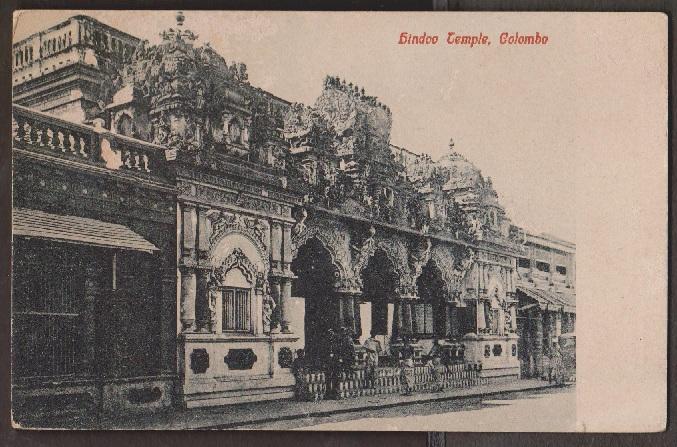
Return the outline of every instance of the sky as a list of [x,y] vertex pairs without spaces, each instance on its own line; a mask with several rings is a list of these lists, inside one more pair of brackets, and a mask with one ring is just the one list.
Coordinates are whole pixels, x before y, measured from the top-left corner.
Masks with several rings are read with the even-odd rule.
[[[287,100],[312,104],[320,93],[325,75],[337,75],[363,88],[389,106],[393,114],[391,142],[417,153],[429,153],[435,160],[447,152],[450,137],[455,140],[455,149],[477,165],[485,176],[491,177],[504,207],[515,223],[537,233],[544,232],[575,242],[576,160],[593,143],[591,123],[579,112],[614,104],[614,92],[627,77],[636,75],[612,63],[618,42],[609,42],[604,33],[576,33],[577,26],[583,29],[585,20],[565,20],[565,15],[446,13],[424,15],[417,13],[297,13],[205,12],[187,11],[185,27],[199,35],[198,43],[207,42],[228,61],[246,62],[251,83]],[[136,36],[157,44],[160,31],[175,26],[175,12],[87,11],[94,18]],[[30,11],[15,16],[15,36],[18,40],[79,12],[75,11]],[[503,32],[538,33],[549,35],[548,46],[499,46],[499,34]],[[446,31],[468,34],[484,33],[493,44],[471,48],[445,45]],[[441,43],[433,46],[397,45],[402,32],[439,34]]]

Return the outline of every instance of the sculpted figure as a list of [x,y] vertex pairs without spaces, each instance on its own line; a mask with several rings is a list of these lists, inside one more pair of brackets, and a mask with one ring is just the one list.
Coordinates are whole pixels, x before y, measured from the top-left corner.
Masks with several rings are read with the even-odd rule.
[[305,222],[307,218],[308,214],[305,208],[302,208],[299,212],[297,216],[296,222],[292,229],[292,235],[297,236],[304,232],[306,228]]
[[274,325],[273,318],[274,311],[276,307],[275,301],[273,299],[269,294],[264,294],[263,299],[263,329],[264,333],[270,333]]
[[367,238],[363,241],[361,245],[351,244],[351,249],[355,257],[354,270],[357,275],[359,275],[363,267],[369,258],[372,254],[375,248],[375,236],[376,230],[372,225],[369,229]]

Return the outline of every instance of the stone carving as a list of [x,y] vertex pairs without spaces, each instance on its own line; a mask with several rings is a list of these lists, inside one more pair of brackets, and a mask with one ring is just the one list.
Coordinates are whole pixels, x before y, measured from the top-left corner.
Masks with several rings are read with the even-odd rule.
[[374,254],[376,247],[375,237],[376,231],[372,225],[368,230],[366,238],[359,244],[351,244],[351,250],[353,258],[353,273],[355,277],[360,277],[362,271],[366,266],[369,259]]
[[226,274],[234,268],[239,268],[249,283],[256,285],[257,283],[258,269],[249,259],[239,247],[236,247],[224,260],[220,266],[216,267],[212,270],[211,278],[214,284],[221,286],[225,285],[224,282]]
[[206,372],[209,367],[209,355],[206,349],[202,348],[192,350],[190,357],[190,367],[194,374],[202,374]]
[[338,222],[334,221],[326,221],[323,219],[316,219],[308,223],[304,223],[302,231],[292,232],[291,248],[292,250],[292,259],[297,256],[299,248],[312,238],[319,240],[330,255],[332,263],[336,269],[336,282],[345,282],[352,276],[351,272],[350,253],[347,239],[348,235],[348,230]]
[[214,277],[214,273],[210,273],[210,277],[209,282],[210,285],[209,290],[209,299],[208,303],[209,311],[209,322],[211,326],[210,331],[214,332],[220,329],[213,326],[216,319],[216,307],[218,300],[220,300],[222,296],[220,291],[214,286],[217,283],[218,279]]
[[246,349],[230,349],[224,358],[224,362],[230,370],[245,370],[252,369],[253,366],[258,359],[251,347]]
[[305,208],[301,208],[296,217],[296,222],[292,229],[292,238],[298,238],[306,229],[305,222],[308,216],[308,214]]
[[468,215],[467,220],[468,218],[468,236],[472,239],[479,240],[483,240],[484,230],[484,225],[480,219],[473,215]]
[[453,275],[457,288],[461,286],[463,281],[472,267],[476,259],[476,255],[473,249],[468,248],[466,251],[466,256],[463,258],[454,266]]
[[409,261],[414,281],[420,276],[423,268],[430,258],[432,245],[430,238],[426,238],[424,241],[420,241],[411,248],[409,252]]
[[263,311],[262,315],[263,319],[263,329],[264,333],[270,333],[274,325],[273,316],[275,312],[276,304],[273,298],[267,293],[263,295]]
[[293,355],[291,349],[285,346],[279,349],[278,355],[278,365],[282,368],[291,368],[293,359]]
[[431,251],[430,260],[435,264],[442,275],[446,290],[446,296],[451,300],[458,303],[465,289],[464,285],[466,278],[476,259],[474,251],[468,248],[464,249],[460,257],[456,255],[452,246],[441,244],[436,244]]
[[211,210],[207,212],[207,216],[211,223],[212,228],[209,241],[212,246],[226,234],[230,232],[239,232],[248,235],[259,249],[264,257],[267,257],[269,242],[269,225],[267,221],[257,218],[244,216],[240,214],[231,213],[217,210]]

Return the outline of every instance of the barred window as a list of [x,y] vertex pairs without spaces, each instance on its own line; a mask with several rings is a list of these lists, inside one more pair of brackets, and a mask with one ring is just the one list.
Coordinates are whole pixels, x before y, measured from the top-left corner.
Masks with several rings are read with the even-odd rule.
[[81,316],[85,285],[78,253],[74,251],[44,250],[37,256],[18,258],[14,266],[13,329],[14,351],[14,373],[20,378],[38,377],[59,377],[74,376],[79,372],[78,363],[81,356]]
[[431,336],[433,333],[433,307],[431,303],[418,303],[413,305],[415,310],[414,313],[414,332],[419,336]]
[[223,307],[222,330],[226,332],[234,331],[239,332],[249,332],[251,328],[251,293],[250,289],[228,287],[223,289]]

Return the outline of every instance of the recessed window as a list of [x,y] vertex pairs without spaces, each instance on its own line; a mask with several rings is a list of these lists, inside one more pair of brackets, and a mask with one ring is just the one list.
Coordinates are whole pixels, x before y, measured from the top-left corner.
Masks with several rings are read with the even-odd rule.
[[242,332],[248,332],[251,328],[251,316],[250,311],[251,293],[250,289],[229,287],[223,289],[223,303],[222,330],[225,332],[235,331]]
[[539,270],[543,272],[550,272],[550,266],[548,263],[540,261],[539,261],[537,262],[536,263],[536,268]]
[[561,275],[566,275],[567,271],[566,267],[558,265],[557,267],[556,265],[556,272]]
[[518,267],[521,268],[529,268],[530,266],[530,260],[526,258],[519,258],[518,261]]

